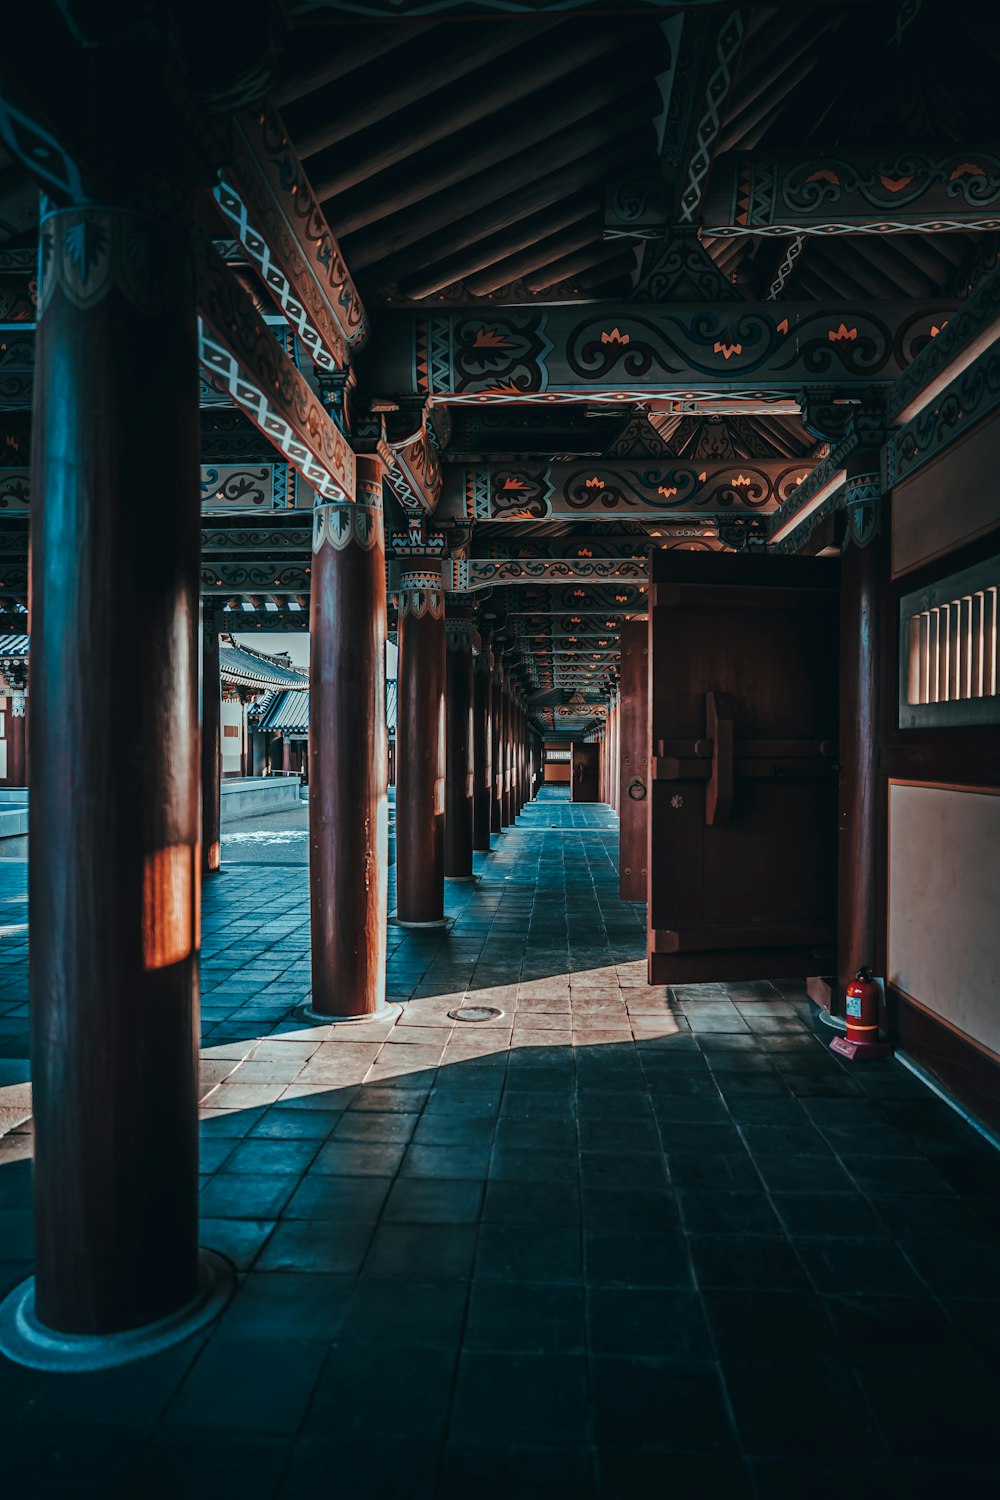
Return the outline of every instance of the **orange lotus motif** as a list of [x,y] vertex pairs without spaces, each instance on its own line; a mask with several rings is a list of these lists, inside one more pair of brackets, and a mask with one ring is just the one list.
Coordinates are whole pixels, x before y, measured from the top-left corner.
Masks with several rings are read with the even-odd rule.
[[585,481],[586,488],[603,488],[603,480],[598,476],[593,476]]
[[881,184],[886,191],[894,193],[900,192],[910,185],[914,180],[912,175],[894,179],[881,175],[879,179]]
[[589,549],[579,547],[577,555],[580,557],[593,557],[593,552]]
[[986,176],[985,169],[980,165],[969,162],[964,162],[957,165],[949,174],[949,180],[953,181],[964,176]]
[[713,351],[718,354],[721,353],[727,361],[731,356],[743,353],[743,347],[742,343],[735,341],[731,342],[727,341],[716,341],[713,347]]
[[741,473],[731,480],[731,482],[734,487],[748,487],[752,482],[750,477]]
[[828,340],[832,342],[857,340],[858,332],[856,327],[848,329],[842,321],[837,329],[828,331]]
[[519,491],[527,488],[526,482],[515,477],[509,476],[504,479],[502,488],[504,492]]
[[489,328],[482,326],[476,332],[472,344],[472,348],[505,348],[510,346],[510,341],[502,331],[496,328]]
[[660,485],[657,490],[658,494],[666,498],[676,495],[678,491],[676,486],[668,486]]
[[601,336],[601,343],[607,345],[616,344],[624,346],[629,344],[631,340],[630,334],[621,332],[617,326],[609,331],[602,331]]
[[832,168],[824,167],[815,170],[804,179],[805,183],[825,182],[831,185],[840,185],[841,180],[838,174]]
[[789,328],[789,323],[787,317],[781,320],[777,325],[776,329],[777,333],[783,336],[788,334]]

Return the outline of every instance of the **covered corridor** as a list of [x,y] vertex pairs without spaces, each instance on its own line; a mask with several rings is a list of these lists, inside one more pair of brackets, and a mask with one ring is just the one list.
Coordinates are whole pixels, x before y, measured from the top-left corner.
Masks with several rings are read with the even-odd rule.
[[[296,1017],[310,985],[307,870],[235,863],[206,888],[202,964],[201,1238],[238,1264],[238,1292],[214,1328],[137,1365],[88,1375],[42,1373],[0,1363],[3,1469],[11,1494],[119,1497],[298,1497],[350,1492],[386,1497],[715,1495],[745,1497],[974,1495],[991,1490],[1000,1273],[1000,1164],[984,1142],[894,1060],[850,1072],[812,1032],[811,1007],[799,985],[665,988],[646,985],[642,909],[617,899],[617,821],[605,805],[574,806],[546,788],[477,861],[477,883],[448,881],[447,929],[429,934],[389,926],[388,1020],[329,1028]],[[0,897],[8,953],[0,991],[0,1082],[26,1076],[25,866],[1,863]],[[0,1293],[30,1271],[30,1128],[15,1124],[0,1143]],[[463,1024],[448,1014],[464,1005],[495,1007],[496,1020]]]

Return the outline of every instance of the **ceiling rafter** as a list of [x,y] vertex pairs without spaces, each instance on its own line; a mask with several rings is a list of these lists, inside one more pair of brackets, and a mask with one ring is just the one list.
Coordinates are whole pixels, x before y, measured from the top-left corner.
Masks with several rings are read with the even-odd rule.
[[472,245],[567,196],[592,187],[643,148],[648,126],[643,133],[636,132],[608,142],[604,147],[565,168],[545,175],[524,189],[512,192],[436,235],[418,239],[397,253],[377,262],[378,274],[383,282],[414,274],[453,248],[456,243]]
[[[459,28],[457,34],[449,31],[449,45],[441,46],[440,36],[430,38],[426,48],[417,43],[407,56],[407,67],[392,76],[377,67],[359,76],[353,98],[343,84],[297,106],[293,122],[301,154],[307,158],[338,145],[426,100],[440,90],[445,79],[450,89],[457,80],[473,75],[494,76],[494,64],[506,55],[537,45],[534,38],[527,42],[522,28],[502,23],[485,31],[481,28]],[[558,23],[551,17],[538,24],[540,36]]]
[[[321,154],[312,166],[320,198],[330,197],[352,188],[425,148],[502,109],[509,110],[539,90],[550,87],[585,64],[605,58],[610,52],[608,30],[574,26],[571,39],[561,46],[550,46],[511,62],[487,81],[473,77],[460,88],[453,89],[442,79],[439,100],[429,95],[418,112],[414,110],[370,133],[370,138],[354,142],[351,149]],[[615,29],[613,47],[622,47],[650,28],[633,25]]]

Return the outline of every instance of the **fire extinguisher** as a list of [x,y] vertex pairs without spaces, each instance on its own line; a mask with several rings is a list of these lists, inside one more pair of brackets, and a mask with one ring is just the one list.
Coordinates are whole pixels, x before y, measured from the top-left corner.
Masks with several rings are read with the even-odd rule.
[[861,968],[846,988],[845,995],[846,1036],[834,1038],[830,1045],[832,1050],[850,1060],[888,1055],[892,1051],[891,1044],[879,1040],[879,1024],[880,988],[874,980],[871,968],[866,966]]

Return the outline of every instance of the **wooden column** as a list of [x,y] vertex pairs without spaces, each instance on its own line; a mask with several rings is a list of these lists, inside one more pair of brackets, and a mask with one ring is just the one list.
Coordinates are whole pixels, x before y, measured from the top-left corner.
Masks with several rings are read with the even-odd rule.
[[447,603],[445,623],[446,645],[446,801],[444,847],[444,872],[446,877],[472,879],[474,771],[473,766],[473,669],[471,608],[461,603],[452,603],[453,594]]
[[500,832],[505,825],[503,815],[503,730],[504,708],[504,671],[499,651],[494,656],[491,733],[492,737],[492,762],[494,797],[491,812],[491,827],[494,832]]
[[511,801],[511,729],[512,711],[511,684],[509,675],[505,670],[502,704],[502,732],[501,755],[502,759],[501,820],[505,827],[509,827],[513,820]]
[[473,730],[474,804],[473,849],[482,852],[490,852],[491,812],[493,803],[491,702],[492,698],[492,655],[489,648],[488,640],[484,637],[481,651],[474,661],[474,707]]
[[[199,620],[200,551],[198,366],[192,248],[187,231],[134,212],[88,205],[44,215],[33,437],[31,744],[30,976],[35,1160],[35,1309],[42,1324],[61,1333],[103,1335],[152,1323],[192,1302],[198,1286],[197,1230],[198,968],[200,871]],[[150,434],[156,434],[156,462],[150,463]]]
[[309,844],[311,908],[312,1010],[318,1015],[347,1019],[370,1016],[384,1009],[388,862],[385,699],[386,574],[380,461],[358,456],[356,501],[318,505],[314,511],[310,611],[310,757]]
[[623,621],[621,632],[621,683],[619,718],[621,753],[619,792],[620,822],[619,890],[622,900],[646,901],[648,783],[650,748],[648,725],[648,628],[646,620]]
[[201,866],[203,874],[217,874],[221,865],[221,775],[222,753],[221,718],[221,684],[218,623],[214,611],[209,607],[202,608],[201,729],[201,799],[202,817],[201,840]]
[[406,927],[432,927],[444,925],[445,712],[445,650],[444,605],[440,562],[428,558],[403,567],[399,597],[399,664],[397,737],[398,752],[396,819],[397,835],[397,920]]
[[28,786],[27,743],[27,694],[26,689],[27,671],[25,667],[11,666],[6,669],[5,675],[10,686],[7,728],[7,767],[6,784],[10,787],[22,788]]
[[881,538],[876,537],[863,547],[849,540],[841,561],[839,850],[838,855],[838,995],[830,997],[833,1013],[842,1014],[842,991],[862,965],[876,965],[876,837],[877,819],[880,620]]

